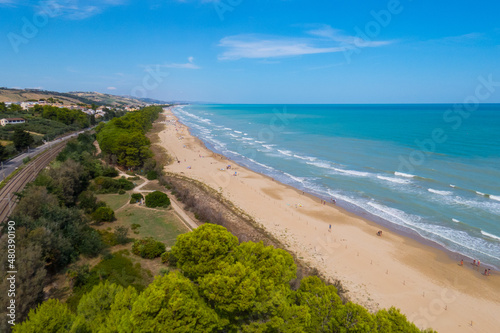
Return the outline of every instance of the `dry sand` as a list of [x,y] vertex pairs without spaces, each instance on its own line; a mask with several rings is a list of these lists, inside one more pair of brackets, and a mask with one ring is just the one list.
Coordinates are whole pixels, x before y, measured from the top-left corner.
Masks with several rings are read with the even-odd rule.
[[[179,173],[198,180],[222,192],[224,196],[250,215],[287,246],[289,250],[331,279],[340,279],[348,290],[352,300],[365,306],[374,311],[381,308],[397,307],[420,328],[432,328],[440,332],[500,332],[500,274],[493,272],[491,276],[483,276],[484,269],[473,266],[470,262],[465,262],[463,267],[458,264],[460,257],[446,253],[407,237],[399,235],[331,204],[322,205],[318,199],[267,177],[242,167],[209,150],[196,138],[191,136],[187,127],[177,122],[170,122],[160,134],[161,143],[171,155],[181,162],[165,167],[167,171]],[[166,110],[167,121],[177,120],[171,111]],[[383,230],[382,238],[376,235],[377,230]],[[232,166],[232,170],[225,170],[228,163]],[[333,227],[329,233],[329,223]]]

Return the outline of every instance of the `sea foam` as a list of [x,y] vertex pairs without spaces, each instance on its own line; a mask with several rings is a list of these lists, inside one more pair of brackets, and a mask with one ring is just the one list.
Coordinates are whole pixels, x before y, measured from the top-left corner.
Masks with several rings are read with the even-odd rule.
[[410,183],[410,181],[405,179],[396,178],[381,176],[377,176],[377,178],[383,180],[388,181],[394,183],[402,184],[406,184]]
[[403,173],[401,172],[394,172],[395,175],[398,176],[409,178],[412,178],[417,177],[415,175]]
[[443,191],[437,190],[430,188],[428,190],[429,192],[445,196],[450,195],[453,193],[450,191]]
[[369,173],[368,172],[364,172],[358,171],[341,169],[333,167],[331,169],[340,173],[352,176],[361,177],[368,177],[369,175]]

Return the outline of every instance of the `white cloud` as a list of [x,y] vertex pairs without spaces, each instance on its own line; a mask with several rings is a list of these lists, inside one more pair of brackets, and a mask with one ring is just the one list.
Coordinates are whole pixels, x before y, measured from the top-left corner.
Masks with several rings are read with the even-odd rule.
[[98,1],[92,0],[88,1],[78,0],[47,0],[45,1],[40,1],[37,6],[38,11],[45,13],[52,17],[60,17],[72,20],[81,20],[100,14],[109,7],[122,5],[127,1],[123,0],[108,0]]
[[114,87],[110,86],[112,87],[107,87],[108,90],[115,90],[118,88]]
[[189,57],[187,63],[180,64],[178,63],[173,63],[161,65],[161,67],[168,68],[188,69],[198,69],[202,68],[200,67],[195,64],[194,63],[194,57]]
[[227,50],[218,56],[220,60],[236,60],[244,58],[252,58],[254,59],[263,58],[287,57],[313,54],[342,52],[350,49],[372,47],[379,47],[393,43],[395,41],[367,41],[355,36],[350,36],[344,35],[341,31],[325,25],[317,29],[306,31],[307,37],[297,38],[277,36],[272,37],[253,34],[245,34],[226,37],[220,40],[219,45]]
[[11,0],[0,0],[0,5],[9,5],[7,6],[13,5],[15,1]]

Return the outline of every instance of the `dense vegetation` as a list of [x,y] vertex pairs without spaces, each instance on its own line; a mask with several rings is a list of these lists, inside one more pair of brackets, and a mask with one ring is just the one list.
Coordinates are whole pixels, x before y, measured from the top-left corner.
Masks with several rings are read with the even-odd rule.
[[40,328],[51,327],[44,332],[271,332],[386,332],[416,333],[421,331],[394,308],[371,314],[364,308],[351,302],[343,303],[334,286],[325,284],[316,275],[303,278],[297,290],[291,289],[289,282],[295,277],[296,267],[292,258],[286,251],[258,243],[248,242],[239,244],[237,238],[220,226],[205,224],[192,232],[180,236],[168,256],[171,265],[175,265],[179,269],[158,277],[140,293],[134,288],[107,282],[101,283],[82,296],[74,312],[67,305],[51,299],[30,312],[28,321],[14,328],[14,332],[40,332]]
[[138,111],[129,113],[122,117],[112,119],[109,123],[105,124],[101,123],[96,129],[98,142],[107,159],[112,163],[116,163],[125,167],[135,169],[144,165],[152,156],[150,149],[150,141],[145,135],[152,126],[153,121],[157,118],[162,109],[161,107],[147,107]]
[[162,207],[166,208],[166,207],[170,206],[170,200],[166,194],[162,192],[158,191],[154,191],[146,196],[145,201],[147,207],[151,208]]
[[18,104],[12,104],[7,107],[4,103],[0,103],[0,118],[24,118],[27,122],[23,124],[8,125],[0,127],[0,139],[5,141],[6,148],[0,148],[0,161],[13,156],[29,147],[33,148],[66,133],[76,131],[89,126],[91,122],[91,117],[79,110],[72,110],[50,106],[44,106],[36,105],[25,112]]
[[[78,138],[71,141],[50,166],[40,173],[34,182],[28,185],[20,195],[20,200],[10,219],[16,222],[16,247],[23,250],[17,252],[16,267],[19,271],[16,282],[17,292],[16,297],[18,322],[26,317],[30,308],[34,307],[43,300],[46,277],[62,271],[81,256],[93,257],[101,253],[105,246],[99,233],[90,226],[90,214],[106,204],[99,202],[93,193],[86,191],[93,178],[100,176],[105,171],[109,172],[109,167],[105,167],[95,156],[94,137],[86,134],[81,134]],[[0,313],[0,331],[7,332],[5,324],[6,317],[3,313],[6,308],[8,286],[5,279],[5,265],[0,265]],[[0,259],[7,263],[7,247],[8,240],[3,229],[0,241]]]
[[91,188],[93,190],[97,193],[101,194],[112,193],[119,193],[120,190],[131,190],[136,186],[131,182],[125,178],[115,179],[108,177],[101,176],[96,178]]
[[47,105],[42,107],[43,111],[41,112],[42,118],[46,119],[55,120],[62,123],[66,125],[76,125],[81,128],[85,128],[90,125],[89,118],[86,114],[79,110],[72,110],[65,108],[60,108],[52,106]]
[[131,196],[130,203],[133,204],[137,203],[144,199],[143,195],[139,193],[133,193]]
[[161,242],[157,241],[150,237],[142,239],[138,240],[137,239],[134,243],[132,247],[132,252],[135,254],[147,259],[153,259],[159,257],[164,253],[166,249],[165,245]]

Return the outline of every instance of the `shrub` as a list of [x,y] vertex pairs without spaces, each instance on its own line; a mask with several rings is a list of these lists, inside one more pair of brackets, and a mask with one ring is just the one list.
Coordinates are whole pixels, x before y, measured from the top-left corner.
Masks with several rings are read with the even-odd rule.
[[164,263],[165,264],[169,262],[169,252],[165,252],[161,254],[161,259],[162,263]]
[[126,191],[122,189],[120,189],[118,193],[120,195],[122,195],[126,193]]
[[26,157],[22,160],[23,164],[27,164],[29,161],[30,163],[31,157],[27,156],[29,157]]
[[158,178],[158,174],[157,171],[153,170],[150,171],[146,173],[148,174],[146,176],[148,180],[154,180]]
[[100,208],[96,209],[94,213],[92,213],[92,219],[96,221],[97,222],[110,222],[114,220],[115,219],[114,212],[111,208],[107,207],[98,207]]
[[158,191],[156,191],[151,193],[146,196],[146,206],[150,208],[161,207],[167,207],[170,205],[170,201],[168,197],[165,193]]
[[94,181],[93,187],[97,193],[118,193],[121,189],[126,191],[131,190],[136,186],[133,183],[125,179],[115,179],[108,177],[104,177],[100,176],[102,177],[97,177]]
[[144,198],[142,194],[138,193],[133,193],[131,196],[130,204],[134,204],[141,201]]
[[116,235],[106,230],[99,230],[98,232],[100,233],[101,237],[103,243],[109,246],[114,246],[118,244],[117,242]]
[[119,174],[118,170],[117,170],[113,167],[106,167],[103,169],[102,176],[109,177],[114,178],[112,177],[117,177]]
[[79,203],[78,204],[79,208],[85,211],[85,213],[89,214],[93,213],[96,209],[102,206],[95,195],[94,196],[93,192],[88,191],[84,191],[79,195],[78,199]]
[[165,244],[157,241],[150,237],[139,240],[136,240],[132,247],[132,252],[135,254],[147,259],[153,259],[160,256],[166,249]]
[[128,233],[129,229],[126,227],[121,226],[116,228],[115,229],[114,236],[115,236],[117,244],[125,244],[129,242]]

